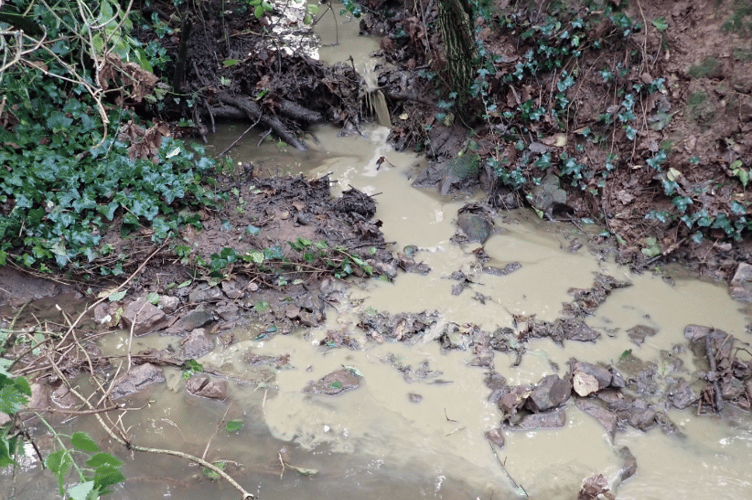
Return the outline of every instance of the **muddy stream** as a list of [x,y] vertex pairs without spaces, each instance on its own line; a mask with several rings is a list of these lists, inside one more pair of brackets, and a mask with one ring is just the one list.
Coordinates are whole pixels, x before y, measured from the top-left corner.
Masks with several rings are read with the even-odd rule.
[[[711,325],[748,342],[749,311],[730,299],[725,285],[688,278],[680,269],[666,269],[674,284],[659,275],[637,275],[587,251],[586,239],[600,229],[542,221],[526,210],[498,213],[495,231],[483,247],[495,267],[518,262],[522,267],[505,276],[477,273],[476,244],[459,244],[450,240],[455,233],[458,209],[474,199],[469,197],[441,198],[436,191],[415,189],[409,184],[424,160],[414,155],[394,152],[386,143],[388,128],[372,125],[365,130],[367,137],[337,137],[337,129],[315,128],[310,152],[301,153],[266,140],[258,149],[255,133],[232,150],[234,161],[251,162],[265,175],[305,172],[315,178],[331,172],[334,195],[351,186],[375,196],[383,232],[396,251],[413,244],[419,248],[415,258],[432,268],[427,275],[400,273],[392,283],[373,279],[358,287],[330,281],[325,286],[341,289],[350,299],[326,308],[327,325],[257,340],[258,329],[237,330],[234,343],[204,356],[200,361],[229,375],[229,398],[224,403],[186,395],[178,369],[165,368],[167,382],[128,402],[136,407],[153,398],[158,404],[124,417],[131,434],[148,446],[179,447],[200,456],[210,440],[210,460],[229,460],[227,471],[264,500],[346,498],[405,500],[417,498],[473,499],[526,498],[521,488],[533,499],[575,499],[584,479],[601,472],[611,481],[618,499],[739,499],[752,497],[752,418],[740,409],[731,418],[696,417],[691,409],[665,411],[678,430],[667,435],[657,426],[645,432],[630,427],[612,437],[595,419],[567,403],[565,427],[555,430],[504,430],[505,446],[493,449],[483,433],[499,427],[501,415],[485,382],[489,368],[468,365],[475,356],[468,350],[442,351],[439,343],[425,337],[408,343],[376,342],[355,326],[357,312],[417,313],[438,310],[443,321],[476,325],[489,332],[506,327],[518,330],[513,314],[553,322],[572,298],[568,289],[591,287],[596,272],[633,283],[631,287],[614,290],[586,322],[602,336],[595,342],[565,342],[562,348],[549,339],[530,340],[520,365],[514,367],[515,353],[494,352],[493,367],[510,385],[535,384],[548,374],[567,375],[570,359],[612,365],[628,350],[643,362],[661,364],[661,352],[673,352],[683,362],[675,371],[690,380],[695,369],[691,352],[674,348],[685,345],[684,330],[687,324]],[[238,493],[223,482],[202,478],[199,469],[174,458],[141,454],[125,463],[126,482],[111,498],[235,499]],[[345,22],[339,17],[339,46],[319,49],[323,61],[346,61],[351,55],[358,70],[366,72],[374,63],[366,56],[377,49],[377,40],[357,37],[357,21]],[[304,387],[345,365],[356,367],[363,377],[359,388],[336,396],[308,394]],[[51,482],[32,466],[22,498],[48,498]],[[329,330],[346,331],[362,348],[323,348],[319,344]],[[246,128],[243,124],[222,126],[209,150],[222,151]],[[259,356],[290,356],[284,367],[251,367],[243,360],[249,351]],[[637,473],[620,485],[618,478],[623,462],[617,451],[627,445],[637,462]],[[151,335],[137,339],[132,350],[166,347],[174,338]],[[459,270],[474,278],[461,294],[453,296],[451,274]],[[658,331],[637,346],[626,330],[642,324]],[[101,344],[105,352],[124,353],[127,336],[114,335]],[[325,15],[317,28],[325,44],[334,42],[332,15]],[[79,418],[72,424],[107,442],[92,418]],[[223,420],[243,420],[244,427],[233,435],[216,426]],[[584,246],[571,252],[575,238]],[[127,452],[114,447],[118,455],[129,459]]]

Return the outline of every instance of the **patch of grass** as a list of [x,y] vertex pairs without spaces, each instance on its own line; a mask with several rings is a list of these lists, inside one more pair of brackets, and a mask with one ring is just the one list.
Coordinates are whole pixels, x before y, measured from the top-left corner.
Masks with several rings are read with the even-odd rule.
[[732,53],[734,60],[745,62],[749,62],[752,58],[752,50],[743,48],[734,48]]
[[720,65],[715,56],[707,56],[700,64],[691,66],[688,72],[690,76],[697,79],[712,76],[718,73]]
[[752,34],[752,19],[750,18],[752,15],[752,1],[748,0],[736,0],[730,16],[724,23],[721,28],[723,32],[730,33],[735,33],[739,35],[748,36]]
[[693,92],[688,96],[687,103],[688,106],[696,106],[702,103],[708,99],[708,94],[704,92],[698,92]]

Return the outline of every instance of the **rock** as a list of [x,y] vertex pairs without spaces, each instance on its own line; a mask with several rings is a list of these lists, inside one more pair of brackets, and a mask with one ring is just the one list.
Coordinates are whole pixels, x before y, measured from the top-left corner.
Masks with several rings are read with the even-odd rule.
[[583,372],[576,372],[573,376],[573,387],[575,392],[581,397],[585,397],[596,392],[600,389],[600,385],[594,376]]
[[217,307],[214,311],[222,320],[227,321],[235,321],[240,317],[240,313],[239,306],[235,304],[227,304],[229,305]]
[[165,378],[161,369],[149,363],[144,364],[133,367],[130,371],[116,379],[113,384],[113,389],[110,395],[111,399],[117,399],[135,394],[144,388],[150,385],[164,382]]
[[140,335],[164,328],[168,324],[168,319],[165,313],[160,309],[143,299],[139,299],[128,304],[125,309],[122,317],[127,329],[132,329],[135,335]]
[[623,481],[633,476],[637,469],[637,464],[636,459],[631,452],[628,447],[623,447],[618,450],[618,455],[624,460],[624,464],[620,470],[620,479]]
[[611,388],[621,389],[626,387],[626,382],[624,378],[618,370],[611,366],[609,370],[612,375],[612,380],[610,386]]
[[484,218],[478,215],[471,213],[465,212],[459,215],[457,222],[458,228],[464,233],[467,242],[475,242],[483,244],[485,243],[491,234],[492,228],[491,224]]
[[[396,266],[392,264],[377,260],[373,259],[369,259],[368,262],[378,274],[387,276],[390,280],[394,280],[397,276],[398,272]],[[415,265],[414,261],[412,264]]]
[[567,194],[564,190],[560,188],[560,182],[557,176],[549,172],[539,186],[535,186],[531,189],[531,193],[528,199],[533,207],[549,216],[558,205],[565,205],[567,200]]
[[685,327],[684,334],[685,338],[693,342],[704,338],[712,329],[711,327],[702,326],[698,325],[690,324]]
[[730,294],[733,299],[741,302],[752,303],[752,265],[742,262],[738,266],[735,274],[730,283]]
[[53,403],[62,408],[70,408],[79,402],[75,395],[74,395],[66,385],[62,385],[54,390],[51,395],[51,399]]
[[227,297],[231,299],[236,299],[240,298],[244,295],[243,291],[238,289],[234,281],[222,281],[221,286],[222,290]]
[[571,394],[572,386],[569,381],[563,380],[557,375],[548,375],[541,380],[532,392],[529,397],[526,404],[527,408],[536,413],[544,411],[560,406],[568,400]]
[[721,391],[723,399],[728,400],[735,400],[741,397],[746,391],[744,383],[738,379],[734,377],[730,377],[723,380],[721,386]]
[[596,419],[607,431],[613,441],[617,427],[617,416],[612,412],[589,400],[583,399],[578,399],[575,403],[578,408],[585,413]]
[[657,413],[656,411],[648,407],[647,403],[643,400],[637,399],[629,410],[627,422],[632,426],[643,431],[646,431],[654,426]]
[[164,333],[168,335],[180,335],[205,326],[214,321],[214,317],[211,313],[201,309],[196,309],[181,318],[167,329]]
[[423,396],[419,394],[415,393],[409,393],[408,396],[410,402],[417,403],[421,402],[423,398]]
[[509,390],[498,399],[497,405],[502,413],[503,416],[510,416],[515,414],[519,408],[523,406],[532,392],[532,387],[528,385],[518,385]]
[[646,337],[653,336],[657,333],[657,329],[644,325],[637,325],[627,330],[627,332],[632,342],[639,346],[644,342]]
[[608,479],[602,474],[596,474],[586,479],[582,487],[577,496],[577,500],[590,500],[607,499],[611,500],[615,498],[610,492]]
[[209,377],[204,375],[199,375],[192,377],[186,381],[185,386],[186,390],[191,394],[212,399],[223,400],[227,398],[227,385],[226,381],[210,381]]
[[593,376],[597,380],[598,386],[598,390],[608,387],[612,381],[612,374],[607,368],[601,367],[585,362],[577,362],[574,366],[575,375],[579,372]]
[[173,296],[161,295],[159,301],[159,305],[165,313],[170,314],[176,311],[180,305],[180,298]]
[[294,305],[288,305],[285,309],[284,313],[286,318],[293,320],[299,317],[301,309],[298,306]]
[[344,368],[329,374],[315,382],[310,382],[303,392],[311,394],[317,394],[334,395],[356,389],[360,386],[361,378],[350,369]]
[[189,301],[194,304],[206,302],[213,302],[224,299],[225,297],[221,290],[217,286],[212,287],[205,283],[203,283],[196,286],[189,294]]
[[508,264],[503,268],[500,268],[492,266],[486,266],[482,267],[482,272],[488,274],[498,276],[505,276],[510,274],[522,268],[522,265],[518,262],[512,262]]
[[525,416],[516,427],[522,430],[549,429],[556,428],[560,428],[564,426],[566,422],[566,417],[564,409],[557,409],[552,411],[543,413],[536,413]]
[[503,448],[505,441],[504,437],[500,429],[491,429],[493,430],[486,431],[484,435],[488,441],[499,448]]
[[667,389],[667,397],[673,406],[679,409],[684,409],[696,402],[699,398],[699,396],[689,385],[686,380],[681,379]]
[[51,401],[51,387],[45,383],[34,382],[30,383],[31,395],[28,402],[24,407],[42,410],[49,408]]
[[567,339],[574,341],[586,342],[591,341],[595,341],[602,335],[598,332],[597,332],[591,328],[583,321],[575,322],[576,328],[568,333]]
[[198,328],[191,331],[191,333],[182,341],[183,353],[183,357],[186,359],[197,359],[207,354],[213,350],[214,346],[214,342],[206,336],[205,328]]
[[112,317],[109,311],[109,305],[103,302],[97,305],[94,310],[94,319],[97,324],[103,324],[108,323],[112,321]]

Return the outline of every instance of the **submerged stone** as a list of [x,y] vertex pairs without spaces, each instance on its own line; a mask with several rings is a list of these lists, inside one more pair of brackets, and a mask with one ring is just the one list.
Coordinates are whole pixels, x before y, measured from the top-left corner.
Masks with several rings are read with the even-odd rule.
[[542,412],[560,406],[568,400],[571,394],[572,386],[568,380],[563,380],[557,375],[548,375],[542,379],[530,395],[527,401],[527,407],[534,412]]
[[742,302],[752,303],[752,265],[742,262],[738,266],[733,278],[730,283],[730,294],[733,299]]
[[204,329],[202,328],[196,328],[182,341],[183,353],[184,358],[189,359],[197,359],[207,354],[213,350],[214,346],[214,342],[208,338]]
[[541,413],[536,413],[525,416],[519,423],[516,428],[523,430],[548,429],[561,428],[566,424],[566,415],[563,409],[560,408],[549,412]]
[[308,386],[304,389],[304,392],[312,394],[334,395],[356,389],[360,386],[361,378],[350,369],[344,368],[329,374],[315,382],[310,382]]
[[457,222],[458,226],[466,236],[468,242],[475,242],[483,244],[487,241],[490,236],[492,229],[491,224],[484,218],[475,214],[466,212],[459,215]]
[[589,375],[596,379],[598,386],[597,390],[603,389],[609,386],[612,381],[612,373],[606,368],[598,366],[585,362],[577,362],[574,366],[575,374],[580,373],[584,373]]
[[142,299],[131,302],[127,305],[122,316],[127,329],[132,329],[135,335],[141,335],[164,328],[168,324],[168,319],[164,312],[152,304]]
[[504,437],[500,429],[493,429],[485,432],[485,436],[488,441],[499,448],[503,448],[505,441]]
[[617,427],[617,417],[614,413],[594,402],[586,399],[578,399],[575,404],[580,410],[594,418],[606,429],[612,440],[614,438]]
[[150,385],[164,382],[165,380],[162,369],[149,363],[144,363],[133,368],[125,374],[117,378],[113,384],[113,389],[109,396],[113,399],[117,399],[135,394],[144,388]]
[[198,375],[192,377],[186,381],[185,386],[186,390],[191,394],[198,396],[214,399],[223,400],[227,398],[227,385],[226,381],[211,381],[209,377],[204,375]]

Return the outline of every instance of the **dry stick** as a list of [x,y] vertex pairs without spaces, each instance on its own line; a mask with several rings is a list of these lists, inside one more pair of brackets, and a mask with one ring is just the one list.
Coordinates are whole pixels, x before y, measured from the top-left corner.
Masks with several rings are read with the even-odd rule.
[[[133,444],[124,437],[117,435],[104,421],[98,412],[93,414],[108,435],[114,440],[129,450],[149,453],[171,455],[186,459],[196,463],[213,471],[226,480],[242,494],[242,500],[253,500],[257,497],[247,491],[228,474],[213,464],[193,455],[175,450],[161,449],[141,446]],[[85,397],[75,390],[67,379],[57,366],[53,364],[53,368],[68,387],[71,392],[83,402],[92,409],[94,409],[93,405]]]
[[134,316],[129,333],[129,337],[127,355],[127,365],[126,374],[129,373],[132,366],[131,353],[132,342],[136,323],[136,320],[138,316],[142,311],[144,307],[149,303],[145,301]]
[[705,336],[705,344],[707,355],[710,365],[710,371],[712,375],[712,383],[714,391],[714,408],[716,412],[720,412],[722,410],[723,406],[721,393],[717,378],[716,369],[715,355],[712,348],[712,343],[711,334],[716,331],[713,327]]
[[58,349],[77,325],[83,317],[91,311],[98,305],[106,300],[114,293],[119,291],[137,275],[141,272],[148,262],[160,251],[167,245],[167,239],[151,254],[144,261],[127,279],[108,295],[99,299],[95,302],[79,315],[77,319],[73,322],[56,347]]
[[238,142],[244,138],[247,133],[259,123],[261,116],[240,135],[237,139],[217,156],[222,157],[235,146]]
[[221,425],[224,421],[229,411],[232,406],[231,402],[224,415],[220,422],[216,425],[215,430],[211,437],[209,439],[206,446],[201,458],[206,460],[206,456],[209,450],[211,442],[216,435]]
[[502,470],[518,492],[521,490],[524,494],[526,498],[530,498],[523,486],[517,484],[516,482],[511,476],[505,467],[505,464],[501,460],[492,443],[488,443],[497,460]]

